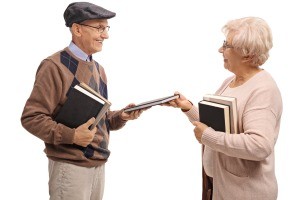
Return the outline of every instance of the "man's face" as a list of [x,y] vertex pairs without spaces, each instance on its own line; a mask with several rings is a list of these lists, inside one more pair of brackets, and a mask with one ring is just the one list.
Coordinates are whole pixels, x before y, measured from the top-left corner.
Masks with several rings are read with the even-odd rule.
[[93,54],[102,50],[103,41],[109,38],[108,31],[109,27],[108,26],[108,21],[105,19],[95,19],[93,20],[87,20],[82,22],[78,24],[78,29],[80,32],[80,36],[76,38],[78,39],[76,46],[77,44],[83,51],[89,55]]

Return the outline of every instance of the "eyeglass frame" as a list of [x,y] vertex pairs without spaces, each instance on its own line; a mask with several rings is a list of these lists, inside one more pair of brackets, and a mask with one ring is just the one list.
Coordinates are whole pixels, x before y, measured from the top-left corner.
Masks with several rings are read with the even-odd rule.
[[97,27],[85,24],[81,24],[80,22],[79,26],[80,25],[92,28],[97,29],[98,33],[101,34],[105,31],[108,32],[110,28],[110,26],[106,25],[108,26],[104,26],[100,25],[101,26]]
[[234,48],[234,46],[227,44],[227,42],[225,39],[223,42],[222,49],[224,50],[228,48]]

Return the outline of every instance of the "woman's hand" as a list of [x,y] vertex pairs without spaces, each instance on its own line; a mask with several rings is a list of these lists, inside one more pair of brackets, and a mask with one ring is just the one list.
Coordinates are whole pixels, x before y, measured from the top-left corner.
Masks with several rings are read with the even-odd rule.
[[161,105],[166,106],[170,106],[175,108],[179,108],[183,110],[183,111],[187,111],[191,109],[193,105],[185,96],[178,92],[175,92],[174,95],[179,95],[179,98],[173,100],[163,104]]
[[191,123],[195,126],[194,131],[196,139],[201,143],[202,143],[202,135],[205,129],[209,127],[207,125],[202,123],[198,121],[195,121]]

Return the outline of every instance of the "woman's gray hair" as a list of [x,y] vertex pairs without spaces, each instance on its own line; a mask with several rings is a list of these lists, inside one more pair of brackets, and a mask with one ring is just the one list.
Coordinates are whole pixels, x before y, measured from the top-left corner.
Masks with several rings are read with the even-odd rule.
[[256,17],[246,17],[244,18],[237,19],[228,22],[222,29],[226,37],[229,35],[233,35],[232,41],[232,45],[236,51],[240,53],[244,56],[248,56],[253,59],[251,59],[251,64],[254,66],[259,66],[265,63],[269,56],[269,50],[273,47],[272,39],[272,35],[271,30],[267,23],[263,19]]

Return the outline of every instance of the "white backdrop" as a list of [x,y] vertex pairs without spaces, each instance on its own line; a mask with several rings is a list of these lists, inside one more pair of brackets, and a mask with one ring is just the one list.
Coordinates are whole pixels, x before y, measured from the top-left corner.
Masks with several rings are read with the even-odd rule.
[[[298,74],[299,70],[298,54],[299,42],[299,24],[300,14],[296,5],[296,0],[274,1],[254,0],[250,1],[218,0],[203,1],[189,0],[153,0],[149,1],[129,0],[101,0],[91,1],[117,13],[117,16],[109,21],[111,26],[110,37],[104,44],[103,51],[93,57],[105,67],[109,83],[109,99],[113,104],[112,109],[119,109],[132,102],[136,103],[173,94],[174,91],[180,91],[196,104],[204,93],[213,93],[230,73],[223,69],[223,58],[217,51],[224,39],[221,28],[228,20],[248,16],[256,16],[264,18],[273,29],[274,47],[264,68],[272,74],[281,89],[284,105],[281,130],[276,147],[276,170],[279,186],[279,200],[294,199],[298,193],[299,165],[298,143],[299,135],[297,127],[299,109],[295,95],[299,86]],[[47,159],[43,152],[44,146],[43,142],[30,134],[21,127],[20,118],[25,103],[31,91],[36,70],[42,59],[67,46],[71,40],[69,30],[64,26],[63,13],[70,1],[54,0],[50,1],[20,0],[2,3],[0,36],[2,53],[1,96],[1,151],[0,180],[1,186],[0,199],[48,199],[48,182]],[[160,106],[152,108],[143,114],[138,120],[129,122],[122,130],[111,132],[110,145],[111,155],[106,165],[106,182],[104,200],[149,200],[180,199],[195,200],[201,199],[201,154],[200,145],[194,137],[193,127],[179,110]]]

